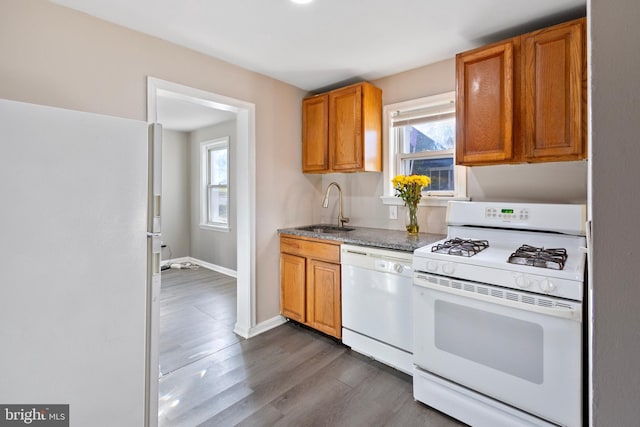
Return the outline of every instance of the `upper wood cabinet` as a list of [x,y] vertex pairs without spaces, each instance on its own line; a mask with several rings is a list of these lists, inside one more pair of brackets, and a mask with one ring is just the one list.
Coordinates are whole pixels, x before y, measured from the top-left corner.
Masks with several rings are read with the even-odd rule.
[[303,172],[311,173],[316,172],[326,172],[329,168],[329,138],[328,115],[329,97],[325,94],[303,100],[302,109],[302,138],[303,142],[302,149],[302,162]]
[[577,160],[586,158],[586,76],[585,19],[583,18],[540,30],[456,55],[457,101],[457,164],[476,165],[529,162]]
[[457,55],[456,62],[457,85],[456,138],[456,155],[458,163],[464,164],[481,163],[493,163],[513,160],[515,152],[513,143],[514,111],[514,80],[515,76],[514,51],[517,51],[518,39],[513,39],[481,49]]
[[586,57],[585,50],[585,20],[582,19],[525,35],[522,39],[523,58],[524,118],[524,149],[523,156],[526,161],[565,160],[582,159],[586,157],[587,113]]
[[302,170],[306,173],[354,172],[365,171],[382,171],[382,91],[369,83],[363,82],[304,99],[302,106]]

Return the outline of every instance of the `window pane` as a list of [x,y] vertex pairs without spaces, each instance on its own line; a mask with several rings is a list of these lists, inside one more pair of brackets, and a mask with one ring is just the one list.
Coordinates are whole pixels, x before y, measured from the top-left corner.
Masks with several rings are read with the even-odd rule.
[[446,150],[454,148],[455,140],[455,118],[449,118],[440,120],[405,126],[401,128],[402,136],[402,153],[416,153],[428,151],[437,151]]
[[449,157],[447,158],[422,159],[404,160],[403,167],[405,174],[410,175],[412,174],[425,175],[431,178],[431,184],[427,187],[426,191],[454,191],[454,167],[453,158]]
[[209,151],[209,160],[210,170],[209,183],[213,185],[227,185],[227,155],[228,151],[225,147],[224,149],[215,149]]
[[208,209],[208,222],[213,223],[228,223],[228,187],[209,187],[208,202],[209,204]]
[[205,141],[200,144],[201,148],[201,193],[200,197],[201,209],[200,225],[209,226],[216,228],[228,229],[229,202],[229,138],[224,137],[213,140]]

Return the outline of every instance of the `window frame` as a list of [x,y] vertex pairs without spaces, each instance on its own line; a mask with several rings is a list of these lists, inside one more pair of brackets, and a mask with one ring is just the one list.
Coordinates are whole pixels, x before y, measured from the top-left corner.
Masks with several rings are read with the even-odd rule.
[[[205,229],[219,231],[229,231],[230,227],[229,223],[230,213],[230,168],[231,162],[229,144],[229,136],[208,140],[200,143],[200,204],[200,228]],[[226,150],[227,160],[227,178],[226,182],[227,196],[227,218],[226,222],[218,221],[209,221],[210,214],[209,209],[210,205],[209,201],[210,195],[210,189],[213,185],[208,182],[211,175],[210,152],[213,150]]]
[[[400,154],[397,137],[398,129],[393,127],[393,117],[399,112],[405,113],[427,109],[435,109],[446,106],[451,103],[455,103],[455,90],[444,93],[386,105],[383,108],[383,153],[384,177],[382,202],[386,205],[404,205],[403,201],[396,196],[391,181],[393,177],[399,174],[402,159],[413,157],[423,158],[428,156],[423,153],[409,154]],[[449,200],[469,200],[467,193],[467,167],[455,165],[455,145],[453,149],[447,150],[446,157],[452,156],[454,164],[454,192],[428,191],[423,191],[423,196],[420,203],[421,206],[445,206]],[[432,157],[442,159],[443,150]]]

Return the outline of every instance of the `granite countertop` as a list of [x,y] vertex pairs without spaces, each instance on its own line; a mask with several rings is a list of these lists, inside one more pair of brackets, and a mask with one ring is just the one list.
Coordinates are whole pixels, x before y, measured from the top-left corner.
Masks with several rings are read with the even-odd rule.
[[[353,231],[325,232],[318,232],[306,230],[302,230],[298,227],[278,229],[279,234],[309,237],[313,238],[336,241],[349,244],[395,250],[412,252],[416,249],[445,238],[446,236],[442,234],[420,233],[416,236],[409,236],[406,231],[382,229],[376,228],[360,227],[348,225],[348,228],[353,228]],[[329,226],[329,224],[315,225],[318,226]]]

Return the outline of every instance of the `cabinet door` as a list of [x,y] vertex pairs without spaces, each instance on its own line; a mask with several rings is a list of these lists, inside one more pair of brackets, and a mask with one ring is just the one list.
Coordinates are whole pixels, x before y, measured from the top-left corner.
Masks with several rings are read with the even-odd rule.
[[514,146],[514,78],[515,74],[514,51],[518,43],[518,39],[512,39],[507,41],[484,48],[458,54],[456,60],[457,101],[456,106],[457,133],[456,138],[456,163],[465,165],[499,163],[512,161],[515,157]]
[[353,171],[363,169],[362,110],[362,88],[360,84],[333,91],[329,95],[329,130],[330,168],[335,171]]
[[309,300],[308,309],[308,317],[310,326],[316,329],[338,338],[341,338],[341,297],[340,274],[340,265],[314,260],[309,260],[308,283]]
[[306,291],[305,287],[306,281],[306,272],[305,270],[306,258],[285,253],[281,253],[280,262],[281,290],[281,314],[284,316],[302,323],[306,322]]
[[579,20],[531,33],[523,37],[524,73],[524,107],[525,111],[524,134],[524,158],[529,161],[544,160],[572,160],[584,158],[586,153],[586,88],[584,20]]
[[302,166],[303,172],[326,172],[329,168],[329,148],[328,125],[328,95],[321,95],[310,98],[304,99],[302,106]]

